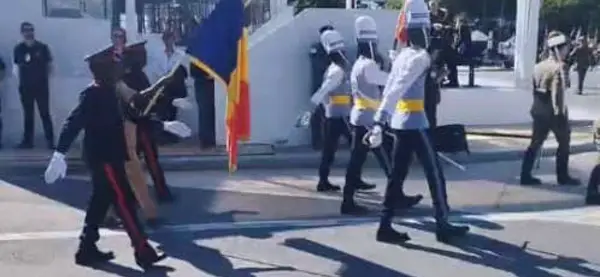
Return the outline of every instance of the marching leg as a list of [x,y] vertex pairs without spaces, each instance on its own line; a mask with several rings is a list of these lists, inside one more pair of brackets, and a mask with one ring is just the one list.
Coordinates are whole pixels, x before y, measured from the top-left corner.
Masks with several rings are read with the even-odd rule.
[[426,176],[435,211],[435,217],[437,226],[436,233],[437,240],[441,242],[447,242],[456,237],[464,236],[470,229],[466,226],[456,226],[449,223],[448,220],[449,206],[447,202],[446,184],[437,157],[427,134],[423,131],[414,131],[417,136],[415,138],[415,143],[417,156],[423,166]]
[[590,175],[589,181],[587,189],[586,202],[587,205],[600,205],[600,196],[598,190],[598,186],[600,186],[600,161],[599,159],[599,163],[595,166]]
[[115,258],[113,252],[102,252],[98,249],[96,244],[99,239],[99,228],[106,214],[112,199],[112,194],[101,169],[92,167],[91,169],[93,190],[86,212],[83,229],[79,238],[80,242],[78,249],[75,255],[75,263],[84,266],[88,266],[109,261]]
[[353,126],[351,143],[352,145],[350,161],[349,161],[346,172],[346,181],[343,190],[343,199],[340,210],[342,214],[364,214],[369,211],[365,208],[356,204],[354,200],[354,195],[358,187],[361,183],[361,172],[369,150],[367,145],[362,142],[363,137],[367,131],[365,127],[359,126]]
[[327,118],[325,121],[322,155],[319,170],[319,182],[317,186],[317,191],[321,192],[334,191],[339,191],[340,187],[330,183],[328,178],[329,176],[331,164],[333,163],[337,149],[342,128],[346,128],[344,122],[339,118]]
[[136,263],[141,267],[146,269],[152,266],[153,264],[166,258],[165,254],[158,255],[154,248],[148,243],[146,234],[138,219],[134,209],[134,198],[129,184],[127,178],[123,164],[105,164],[101,167],[104,172],[106,181],[110,187],[112,194],[112,200],[117,212],[121,218],[125,229],[131,241],[134,251]]
[[[351,146],[352,144],[353,146],[354,140],[356,138],[360,139],[357,141],[362,144],[362,137],[358,137],[354,137],[353,132],[353,126],[346,120],[348,119],[343,118],[343,123],[344,121],[345,128],[341,130],[341,136],[343,136],[347,139]],[[361,172],[357,175],[360,177],[360,182],[355,186],[357,190],[372,190],[376,188],[376,185],[365,182],[362,178]],[[362,166],[361,165],[360,170],[362,171]],[[365,135],[366,133],[366,127],[365,129]],[[366,161],[366,156],[365,159]],[[364,160],[363,163],[364,165]]]
[[409,236],[405,233],[398,232],[392,228],[392,220],[394,216],[398,201],[403,195],[403,183],[406,178],[412,160],[413,152],[412,147],[405,131],[395,131],[396,138],[393,154],[393,160],[391,178],[388,179],[383,205],[384,207],[376,237],[377,241],[388,243],[400,243],[410,240]]
[[174,201],[174,197],[166,183],[166,181],[163,170],[158,159],[158,148],[156,142],[152,136],[151,130],[142,126],[138,126],[138,134],[144,154],[144,157],[150,173],[151,177],[153,180],[155,190],[158,201],[162,203],[169,203]]
[[124,124],[126,141],[127,145],[129,161],[125,162],[125,169],[128,179],[138,203],[146,218],[148,224],[153,226],[159,224],[160,221],[158,217],[156,205],[150,196],[149,190],[137,151],[137,125],[125,120]]
[[569,172],[568,167],[570,152],[570,128],[568,119],[566,117],[562,118],[556,118],[554,123],[551,128],[558,143],[558,147],[556,155],[556,167],[557,181],[559,185],[570,186],[576,186],[581,185],[581,181],[570,176]]
[[525,152],[522,164],[521,172],[520,177],[520,181],[521,185],[540,185],[542,184],[541,180],[532,176],[532,172],[534,164],[535,159],[537,154],[540,150],[543,144],[547,137],[550,130],[550,123],[548,119],[535,117],[533,119],[533,128],[531,140],[530,144]]

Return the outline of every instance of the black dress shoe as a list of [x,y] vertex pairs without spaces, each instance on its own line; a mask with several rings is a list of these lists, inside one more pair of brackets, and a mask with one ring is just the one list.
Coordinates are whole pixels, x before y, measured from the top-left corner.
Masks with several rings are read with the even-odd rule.
[[558,178],[558,184],[562,186],[579,186],[581,185],[581,181],[578,179],[568,176],[567,176],[563,178]]
[[593,206],[591,205],[596,206],[600,205],[600,195],[594,194],[596,195],[587,195],[586,197],[585,204],[588,205]]
[[167,258],[167,255],[164,253],[157,253],[152,247],[148,245],[146,250],[142,253],[143,252],[138,252],[136,251],[134,255],[136,264],[145,270],[151,269],[155,264]]
[[363,191],[372,190],[376,188],[376,185],[372,184],[369,184],[363,181],[360,182],[360,183],[356,185],[356,189],[359,190]]
[[89,266],[102,263],[105,263],[115,258],[114,252],[102,252],[95,246],[84,247],[80,247],[80,249],[76,252],[75,257],[75,264],[83,266]]
[[452,241],[452,239],[465,236],[469,232],[470,228],[467,226],[457,225],[453,225],[449,223],[438,223],[436,231],[436,239],[440,242],[447,243]]
[[520,180],[520,184],[524,186],[537,186],[542,185],[542,181],[539,179],[532,176],[521,176]]
[[421,194],[417,194],[419,195],[411,196],[404,196],[400,198],[397,204],[397,209],[409,209],[417,205],[422,201],[423,197]]
[[410,240],[410,238],[407,233],[401,232],[399,232],[390,227],[380,227],[377,232],[376,239],[379,242],[387,243],[392,244],[401,244],[406,242]]
[[318,183],[317,187],[317,191],[320,192],[335,192],[340,191],[340,187],[332,184],[327,181],[328,182],[322,181]]

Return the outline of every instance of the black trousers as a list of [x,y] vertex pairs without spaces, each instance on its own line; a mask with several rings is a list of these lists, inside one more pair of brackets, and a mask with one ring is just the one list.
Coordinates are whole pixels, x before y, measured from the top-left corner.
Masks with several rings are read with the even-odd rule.
[[48,86],[40,86],[35,88],[27,87],[20,87],[19,90],[24,116],[24,133],[22,142],[26,144],[33,144],[34,124],[34,104],[37,105],[43,126],[46,140],[49,144],[53,144],[54,140],[53,127],[49,109],[49,90]]
[[323,106],[319,105],[315,110],[311,117],[310,125],[311,133],[311,145],[314,150],[322,149],[323,143],[323,123],[325,118]]
[[588,69],[587,67],[583,68],[584,67],[580,68],[578,66],[577,70],[578,78],[578,92],[580,95],[583,91],[583,88],[585,79]]
[[388,178],[390,177],[391,171],[391,154],[393,146],[393,138],[384,134],[382,146],[378,148],[372,149],[367,145],[363,143],[363,138],[369,130],[363,126],[352,126],[351,155],[347,168],[345,178],[346,180],[343,193],[346,201],[352,200],[355,192],[356,192],[356,186],[362,183],[362,169],[367,158],[368,153],[372,151],[381,167]]
[[599,161],[591,172],[587,189],[587,195],[590,196],[598,195],[598,188],[600,185],[600,161]]
[[570,151],[570,127],[568,119],[566,116],[533,116],[533,128],[531,141],[524,155],[521,173],[521,178],[531,177],[531,173],[534,165],[535,160],[543,145],[550,131],[552,131],[558,143],[558,147],[556,155],[556,173],[558,179],[568,178],[568,166]]
[[326,118],[324,124],[324,131],[322,155],[320,164],[319,169],[319,178],[321,182],[327,181],[330,173],[330,169],[333,162],[335,158],[335,154],[338,148],[339,144],[339,140],[341,136],[345,136],[349,141],[352,141],[351,137],[348,123],[346,118]]
[[94,245],[99,239],[99,226],[104,220],[110,205],[114,206],[119,216],[122,220],[124,227],[136,252],[140,253],[151,249],[147,241],[147,236],[143,228],[138,219],[135,209],[135,199],[127,178],[123,162],[118,163],[94,164],[89,164],[92,176],[92,181],[93,189],[86,213],[83,230],[80,237],[81,247],[89,247]]
[[430,129],[435,129],[437,126],[437,103],[430,103],[426,100],[425,106],[425,110],[426,116],[428,120]]
[[198,129],[200,141],[203,147],[211,147],[216,146],[215,103],[214,80],[195,79],[194,83],[195,93],[195,97],[198,107]]
[[166,181],[164,171],[158,159],[159,155],[157,142],[153,134],[153,130],[148,126],[140,124],[137,129],[138,145],[140,153],[143,153],[144,159],[154,184],[154,187],[157,197],[168,197],[171,193]]
[[367,157],[368,153],[372,151],[385,174],[389,177],[391,172],[391,154],[393,146],[393,138],[384,134],[383,138],[384,140],[382,146],[379,148],[372,149],[363,143],[363,138],[369,130],[363,126],[351,126],[351,133],[352,137],[351,142],[351,156],[347,167],[346,176],[346,186],[356,185],[361,183],[362,169]]
[[426,130],[394,130],[395,140],[393,151],[393,157],[391,178],[389,178],[385,194],[382,221],[382,225],[390,225],[394,214],[396,204],[400,198],[404,196],[403,185],[408,173],[415,153],[424,169],[435,211],[435,218],[438,223],[447,221],[449,206],[447,200],[446,181],[438,159],[428,134]]

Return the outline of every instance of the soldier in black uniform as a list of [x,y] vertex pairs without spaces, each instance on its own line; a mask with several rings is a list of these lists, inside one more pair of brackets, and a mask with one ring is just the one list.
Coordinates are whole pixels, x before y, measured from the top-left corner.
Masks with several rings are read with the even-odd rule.
[[[153,181],[157,199],[160,203],[165,203],[174,201],[174,197],[166,182],[165,174],[158,159],[158,147],[156,139],[156,133],[152,125],[147,124],[147,121],[137,125],[137,134],[139,150],[144,154],[144,158],[150,174]],[[147,55],[145,47],[145,42],[131,44],[125,49],[124,56],[127,61],[128,69],[126,73],[123,77],[123,81],[131,88],[138,92],[145,90],[151,85],[149,79],[143,70],[147,61]],[[149,111],[154,112],[155,108]],[[164,99],[163,96],[158,99]]]
[[[125,107],[117,94],[115,84],[120,77],[122,70],[119,62],[114,61],[112,49],[107,48],[86,58],[94,77],[94,82],[81,92],[79,103],[71,113],[62,128],[56,149],[45,173],[45,179],[47,183],[54,183],[58,178],[66,176],[66,168],[65,155],[80,132],[84,129],[84,150],[86,163],[92,174],[93,191],[86,214],[84,227],[81,234],[79,248],[75,256],[75,262],[80,265],[91,265],[108,261],[114,258],[114,254],[110,252],[102,252],[97,248],[96,243],[99,239],[99,226],[104,218],[110,205],[115,206],[133,246],[136,264],[145,269],[166,258],[165,254],[158,254],[148,242],[144,230],[139,221],[134,209],[135,201],[127,177],[124,164],[128,157],[123,125],[124,111]],[[166,129],[166,123],[152,121]]]
[[434,129],[437,125],[437,107],[441,101],[440,84],[445,75],[444,60],[443,61],[444,48],[440,30],[436,30],[433,28],[431,32],[432,34],[428,51],[429,51],[432,62],[429,71],[429,75],[426,79],[425,86],[425,93],[424,108],[429,124],[430,129]]
[[541,185],[542,181],[534,177],[531,173],[535,159],[539,152],[550,131],[554,132],[558,145],[556,157],[556,168],[557,180],[560,185],[580,185],[580,181],[571,177],[568,172],[568,166],[570,151],[570,127],[567,106],[565,102],[565,93],[568,86],[568,73],[565,69],[564,60],[569,52],[569,41],[565,35],[557,31],[553,31],[548,35],[547,44],[550,51],[548,58],[537,64],[534,69],[534,78],[533,104],[530,112],[533,119],[533,128],[531,142],[525,153],[522,165],[520,180],[522,185]]
[[[311,93],[312,93],[318,90],[323,80],[323,76],[330,62],[329,58],[323,46],[319,40],[311,45],[310,50],[310,54],[312,62],[312,88]],[[324,123],[324,110],[322,106],[318,106],[313,114],[312,114],[310,123],[311,129],[311,143],[314,150],[321,149],[323,143]],[[328,30],[334,30],[334,27],[330,25],[323,25],[319,30],[319,35]]]

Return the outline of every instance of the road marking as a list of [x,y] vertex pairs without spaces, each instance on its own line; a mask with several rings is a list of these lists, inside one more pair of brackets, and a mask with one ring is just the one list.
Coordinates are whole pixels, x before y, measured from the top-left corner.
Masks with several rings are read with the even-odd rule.
[[[149,231],[149,233],[186,233],[202,231],[255,229],[290,228],[316,228],[346,226],[375,223],[379,221],[379,217],[361,217],[357,218],[338,218],[303,220],[250,221],[240,222],[206,223],[196,224],[168,225],[153,231]],[[568,223],[592,226],[600,226],[600,221],[588,221],[590,215],[599,215],[600,211],[588,208],[577,208],[556,211],[536,212],[494,213],[479,215],[463,215],[451,216],[450,220],[454,222],[462,222],[467,223],[477,221],[504,222],[537,221]],[[36,232],[8,233],[0,234],[0,241],[21,241],[40,240],[73,239],[79,237],[81,231],[52,231],[48,232]],[[430,217],[412,217],[395,220],[397,222],[421,223],[434,220]],[[100,233],[103,237],[126,236],[125,231],[101,229]]]

